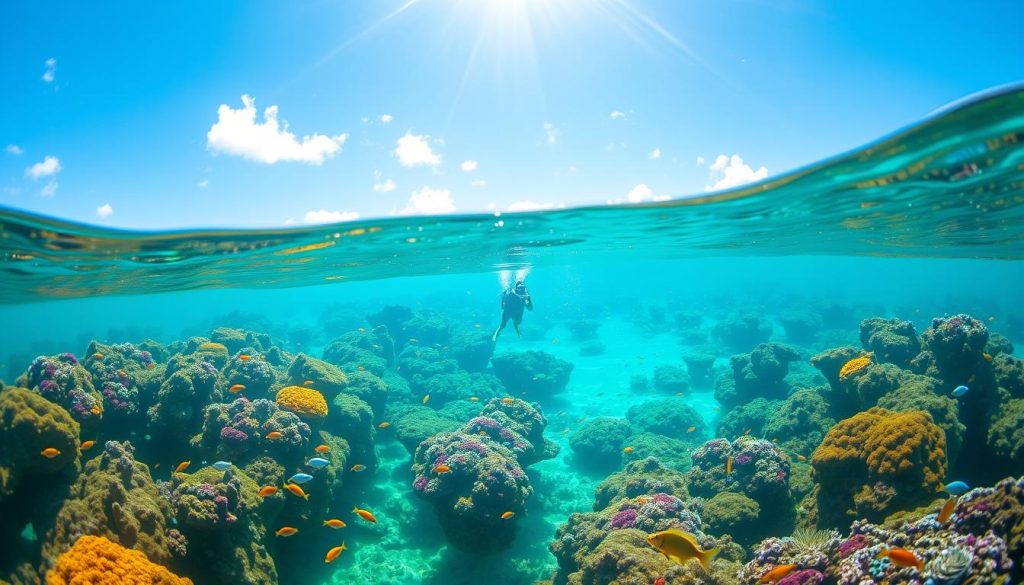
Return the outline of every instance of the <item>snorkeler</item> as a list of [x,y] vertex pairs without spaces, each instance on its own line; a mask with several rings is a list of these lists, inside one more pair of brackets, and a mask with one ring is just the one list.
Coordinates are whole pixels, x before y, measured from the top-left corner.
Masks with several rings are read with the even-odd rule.
[[505,327],[510,319],[513,322],[517,335],[521,337],[520,326],[522,320],[524,309],[533,311],[533,305],[531,297],[523,281],[519,279],[514,286],[507,289],[503,292],[501,303],[502,311],[501,324],[493,334],[492,341],[496,342],[501,332]]

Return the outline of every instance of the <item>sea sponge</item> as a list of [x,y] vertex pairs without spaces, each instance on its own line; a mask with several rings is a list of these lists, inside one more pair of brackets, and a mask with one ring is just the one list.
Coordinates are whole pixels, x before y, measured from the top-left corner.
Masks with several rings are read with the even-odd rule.
[[315,390],[299,386],[287,386],[278,391],[276,401],[279,407],[292,412],[307,420],[318,421],[322,420],[328,415],[328,405],[323,395]]
[[845,382],[851,377],[861,373],[872,363],[871,355],[864,355],[852,359],[846,362],[840,370],[839,375],[840,381]]
[[946,470],[945,435],[927,413],[919,411],[894,412],[876,407],[841,421],[827,433],[822,443],[812,456],[813,476],[819,487],[818,504],[822,526],[845,527],[854,516],[880,522],[891,513],[930,503],[941,490]]
[[131,583],[141,585],[191,585],[192,581],[187,578],[178,577],[162,566],[149,561],[141,552],[127,549],[103,537],[85,535],[79,538],[71,548],[57,559],[56,566],[46,573],[46,585],[119,585]]
[[[60,406],[27,389],[21,388],[7,388],[0,391],[0,501],[15,492],[24,476],[54,473],[74,464],[78,458],[80,425]],[[42,456],[40,451],[51,447],[58,449],[61,454],[51,459]]]

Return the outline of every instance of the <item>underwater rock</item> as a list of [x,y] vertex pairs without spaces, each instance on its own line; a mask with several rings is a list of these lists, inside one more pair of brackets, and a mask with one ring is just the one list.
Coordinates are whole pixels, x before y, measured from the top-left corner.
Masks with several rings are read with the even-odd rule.
[[710,346],[698,346],[685,347],[681,355],[681,359],[686,365],[690,380],[694,385],[703,386],[710,382],[714,363],[717,356],[715,350]]
[[410,454],[414,454],[420,443],[437,434],[454,431],[462,426],[463,422],[442,414],[435,410],[424,406],[404,406],[399,408],[389,409],[387,416],[392,424],[391,428],[394,429],[395,438],[403,445]]
[[711,534],[720,536],[728,534],[738,543],[745,547],[749,547],[758,542],[767,535],[767,531],[761,519],[762,511],[758,503],[752,499],[742,494],[734,492],[720,492],[706,502],[701,516],[704,523],[705,531]]
[[390,394],[390,389],[388,385],[383,379],[368,371],[356,371],[346,376],[348,382],[344,392],[357,397],[369,404],[377,417],[382,417]]
[[16,380],[16,386],[26,388],[63,407],[80,424],[89,429],[94,429],[102,417],[102,398],[93,385],[91,375],[71,353],[64,353],[52,357],[40,356],[33,360],[27,371]]
[[328,402],[337,394],[347,388],[348,380],[344,372],[330,363],[300,353],[292,362],[288,369],[286,381],[288,385],[311,387],[322,393]]
[[607,350],[605,344],[599,341],[588,341],[581,344],[579,352],[582,357],[597,357],[605,354]]
[[751,353],[734,355],[730,358],[732,369],[730,381],[727,374],[720,376],[715,385],[715,398],[724,405],[735,406],[748,402],[756,398],[779,399],[786,398],[790,386],[783,381],[788,372],[789,363],[799,359],[799,353],[792,347],[776,343],[761,343]]
[[753,436],[765,436],[764,428],[770,418],[784,403],[780,400],[768,400],[764,398],[755,398],[747,403],[739,405],[728,410],[722,418],[716,436],[725,437],[737,437],[746,434]]
[[454,360],[448,359],[442,351],[434,348],[415,345],[409,345],[400,354],[398,360],[398,372],[407,380],[416,400],[429,392],[429,384],[434,377],[446,374],[455,374],[462,371]]
[[595,470],[605,470],[617,467],[620,460],[620,454],[626,445],[626,441],[633,434],[629,423],[625,419],[609,417],[599,417],[585,422],[574,432],[570,435],[569,444],[575,455],[574,461],[584,468]]
[[56,559],[56,565],[46,573],[46,585],[116,585],[130,583],[153,585],[192,585],[192,581],[187,578],[178,577],[159,564],[151,561],[140,552],[123,547],[101,536],[86,535],[79,538],[71,548]]
[[778,441],[777,445],[784,451],[809,457],[816,447],[820,444],[828,429],[835,425],[835,420],[828,415],[829,405],[823,396],[815,389],[803,389],[792,393],[778,408],[771,410],[760,434],[774,441]]
[[[264,359],[257,359],[258,349],[246,346],[231,356],[222,370],[223,385],[225,389],[236,384],[244,385],[246,395],[251,398],[261,398],[270,396],[272,387],[277,383],[279,377],[284,378],[283,374],[279,375],[269,361]],[[241,358],[247,355],[251,357],[248,359]]]
[[771,324],[756,314],[749,312],[735,312],[718,322],[712,330],[714,336],[734,351],[745,351],[769,340],[772,332]]
[[[25,478],[52,474],[68,468],[73,469],[79,457],[79,425],[66,410],[36,393],[23,388],[5,388],[0,391],[0,501],[4,500],[18,490]],[[58,449],[59,453],[56,457],[48,458],[40,454],[46,448]]]
[[483,373],[459,371],[454,373],[442,373],[429,377],[422,388],[422,393],[430,396],[430,405],[435,406],[440,406],[452,401],[466,400],[474,396],[480,400],[484,400],[505,395],[506,391],[500,380],[492,374]]
[[679,398],[664,399],[646,402],[630,407],[625,416],[633,426],[641,432],[650,432],[672,437],[685,437],[689,434],[688,429],[694,426],[694,433],[698,436],[705,431],[705,423],[699,413]]
[[461,331],[452,335],[448,355],[455,359],[459,366],[463,369],[470,372],[481,372],[486,369],[495,349],[495,343],[490,332],[479,330],[472,330],[468,331]]
[[597,321],[585,319],[578,319],[567,324],[567,326],[572,336],[572,340],[580,342],[597,339],[601,323]]
[[174,443],[183,442],[200,426],[201,418],[208,404],[219,401],[221,397],[220,392],[216,389],[219,376],[215,366],[196,356],[175,355],[168,362],[155,404],[149,408],[148,413],[152,430],[163,434]]
[[211,332],[210,341],[224,345],[227,349],[229,354],[245,353],[242,349],[248,346],[256,351],[261,352],[269,351],[273,345],[270,336],[265,333],[259,333],[238,328],[224,327],[218,327]]
[[810,361],[812,366],[819,370],[826,379],[833,390],[840,388],[840,372],[843,367],[852,360],[863,355],[863,350],[852,346],[844,346],[828,350],[813,356]]
[[361,371],[368,371],[378,376],[382,376],[389,366],[388,360],[369,349],[363,348],[353,342],[359,343],[359,339],[352,339],[352,333],[333,340],[323,349],[322,360],[339,367],[346,375]]
[[[632,435],[628,439],[628,446],[633,448],[629,453],[622,451],[622,463],[624,467],[632,462],[651,457],[655,458],[666,467],[673,470],[684,472],[688,470],[692,464],[690,455],[692,447],[689,443],[659,434],[645,432]],[[694,433],[689,436],[692,441],[702,441],[701,435]]]
[[517,393],[524,392],[528,399],[544,402],[564,390],[568,383],[573,369],[573,365],[546,352],[532,350],[523,352],[510,352],[494,356],[491,361],[494,374],[501,380],[505,387]]
[[361,473],[371,474],[377,468],[377,456],[375,450],[376,430],[373,411],[367,403],[357,397],[346,394],[338,394],[334,399],[331,406],[330,413],[323,427],[330,432],[343,438],[348,444],[351,450],[352,461],[366,466],[367,470]]
[[689,390],[690,376],[685,368],[679,366],[664,364],[655,367],[653,375],[653,387],[659,392],[669,394],[675,394],[685,392]]
[[806,307],[788,308],[779,313],[778,320],[785,330],[787,339],[791,342],[801,344],[808,344],[813,342],[824,328],[823,320],[821,314],[814,309]]
[[912,322],[878,317],[872,317],[860,322],[860,340],[863,348],[873,353],[875,361],[883,363],[890,363],[902,366],[907,364],[922,350],[916,331]]
[[598,512],[620,500],[625,500],[662,493],[684,500],[688,498],[686,486],[687,480],[685,474],[666,467],[658,460],[651,457],[628,463],[623,470],[612,474],[597,486],[594,496],[593,510]]
[[1010,355],[1002,354],[994,357],[992,362],[996,381],[1001,390],[1014,398],[1024,398],[1024,360],[1017,359]]

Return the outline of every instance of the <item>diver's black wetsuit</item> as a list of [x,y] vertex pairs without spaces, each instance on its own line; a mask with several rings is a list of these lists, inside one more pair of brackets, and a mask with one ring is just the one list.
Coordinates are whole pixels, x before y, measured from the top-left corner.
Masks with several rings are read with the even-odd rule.
[[495,332],[492,339],[496,341],[500,333],[506,326],[510,320],[513,322],[517,335],[521,335],[519,327],[524,313],[524,309],[532,311],[533,307],[532,299],[524,284],[520,283],[504,291],[501,302],[502,310],[501,324]]

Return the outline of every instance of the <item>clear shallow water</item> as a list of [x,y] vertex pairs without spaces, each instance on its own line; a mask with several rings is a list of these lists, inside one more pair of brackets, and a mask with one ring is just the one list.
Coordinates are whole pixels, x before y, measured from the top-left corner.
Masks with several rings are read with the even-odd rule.
[[[524,317],[522,339],[505,330],[494,353],[542,351],[574,365],[567,387],[553,398],[503,391],[538,401],[548,422],[543,437],[561,447],[557,456],[525,467],[534,492],[515,519],[516,535],[507,549],[490,555],[451,547],[430,500],[415,495],[410,453],[396,438],[395,412],[412,406],[440,411],[446,406],[439,397],[424,408],[418,394],[396,390],[374,422],[395,420],[395,428],[378,430],[371,446],[379,463],[365,475],[345,474],[322,515],[342,518],[350,525],[338,532],[320,528],[320,517],[303,519],[295,503],[267,523],[270,535],[237,544],[245,551],[264,546],[277,565],[276,581],[284,583],[531,583],[552,577],[559,567],[548,546],[571,514],[591,511],[596,487],[623,464],[614,456],[606,469],[585,465],[569,442],[594,417],[623,417],[630,407],[669,397],[694,409],[705,428],[689,437],[683,428],[671,434],[686,443],[685,454],[716,435],[730,407],[715,399],[715,378],[731,377],[730,356],[754,349],[727,344],[715,328],[740,312],[759,316],[771,340],[791,344],[801,356],[789,365],[789,389],[828,386],[808,360],[827,349],[860,342],[860,320],[879,315],[907,320],[923,333],[936,317],[967,312],[1020,347],[1024,341],[1022,188],[1024,91],[1017,89],[958,106],[857,152],[737,191],[640,206],[617,206],[512,215],[389,219],[303,229],[156,233],[115,232],[7,211],[0,215],[4,277],[0,282],[0,379],[12,384],[37,357],[69,352],[88,363],[90,342],[138,344],[149,338],[182,354],[190,337],[209,337],[218,326],[269,334],[274,348],[287,353],[270,392],[249,398],[270,397],[284,383],[290,360],[300,353],[321,357],[334,339],[371,326],[366,317],[396,303],[442,321],[451,337],[489,332],[497,325],[501,287],[516,273],[526,276],[537,308]],[[0,550],[15,551],[0,563],[0,580],[26,564],[43,571],[57,560],[39,546],[57,540],[52,517],[13,511],[63,506],[68,494],[44,492],[40,499],[23,487],[0,498]],[[157,435],[146,420],[119,422],[113,417],[83,432],[82,439],[132,441],[155,481],[169,481],[179,460],[213,461],[217,453]],[[633,384],[663,365],[683,366],[682,353],[696,347],[714,353],[715,373],[708,379],[694,379],[681,397]],[[971,438],[970,449],[948,473],[978,486],[1024,472],[1019,462],[986,459],[985,436]],[[191,557],[166,563],[199,583],[227,582],[215,562]],[[797,313],[809,313],[814,332],[799,336],[791,323]],[[374,511],[378,526],[358,522],[350,512],[354,504]],[[348,549],[335,564],[323,565],[324,552],[344,540]],[[271,535],[281,524],[298,524],[301,534],[286,541]],[[61,485],[54,476],[35,475],[26,485]],[[400,332],[394,332],[400,351],[418,351]],[[223,391],[234,380],[225,366],[216,382]],[[191,437],[202,429],[195,419],[183,431]],[[356,362],[339,363],[350,376],[358,370]],[[986,460],[987,470],[972,469],[971,459]],[[9,452],[0,448],[0,466],[9,465]],[[82,461],[101,458],[96,446]],[[286,460],[289,474],[302,462]]]

